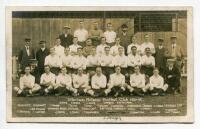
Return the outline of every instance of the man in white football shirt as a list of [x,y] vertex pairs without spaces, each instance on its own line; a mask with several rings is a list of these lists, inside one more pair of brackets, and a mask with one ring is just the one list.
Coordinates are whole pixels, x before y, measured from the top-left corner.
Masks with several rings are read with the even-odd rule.
[[66,94],[68,95],[72,95],[73,92],[74,94],[75,90],[72,85],[72,81],[71,76],[67,74],[67,70],[66,67],[62,67],[61,69],[61,73],[56,77],[56,84],[54,88],[55,92],[55,95],[58,96]]
[[56,55],[54,46],[53,48],[50,48],[50,55],[46,56],[44,65],[48,65],[50,68],[51,72],[55,74],[56,75],[58,75],[59,71],[60,73],[60,69],[62,66],[62,60],[58,57],[60,56]]
[[108,88],[105,90],[105,94],[108,95],[114,95],[115,97],[120,96],[122,96],[123,92],[126,90],[127,84],[125,82],[125,76],[121,73],[121,69],[118,65],[116,68],[115,66],[115,73],[114,73],[110,75],[110,79],[108,84]]
[[131,48],[131,52],[128,56],[128,68],[129,74],[132,74],[133,73],[132,69],[133,71],[134,67],[138,65],[139,66],[141,66],[142,62],[142,58],[141,57],[137,52],[137,47],[136,46],[132,46]]
[[82,48],[78,48],[77,51],[77,55],[74,56],[72,61],[72,65],[71,65],[73,69],[73,73],[76,73],[77,71],[77,69],[81,68],[85,70],[86,68],[87,63],[87,59],[83,56],[82,52]]
[[132,36],[131,40],[132,38],[131,42],[132,41],[130,45],[128,45],[127,52],[128,55],[131,54],[132,49],[131,51],[131,49],[134,45],[137,49],[137,54],[139,54],[140,56],[141,52],[141,46],[137,43],[135,34],[134,36]]
[[130,91],[128,92],[135,94],[139,96],[144,96],[144,94],[148,89],[149,88],[145,86],[145,75],[140,73],[140,68],[137,64],[134,68],[134,72],[135,70],[134,75],[133,73],[130,77],[130,86],[129,86],[126,88]]
[[116,32],[113,31],[113,28],[111,23],[108,23],[107,26],[107,31],[104,32],[104,37],[105,35],[106,41],[107,43],[110,47],[114,45],[115,40],[116,36]]
[[50,71],[50,67],[47,65],[46,64],[44,68],[45,72],[45,73],[42,74],[40,80],[40,85],[42,89],[41,92],[42,96],[43,94],[45,95],[52,94],[53,92],[53,90],[55,86],[55,78],[56,78],[55,74],[54,74]]
[[88,73],[95,72],[97,66],[100,66],[100,59],[98,55],[96,53],[96,49],[94,46],[91,50],[91,54],[87,57],[87,71]]
[[123,47],[119,47],[118,50],[118,56],[117,54],[114,58],[114,66],[117,67],[115,66],[120,66],[121,68],[121,73],[124,75],[128,74],[127,73],[127,67],[128,61],[127,56],[125,56],[124,52],[124,48]]
[[120,45],[121,40],[120,39],[118,36],[115,41],[115,45],[111,47],[110,52],[111,55],[115,56],[119,54],[118,48],[119,49],[121,46],[122,48],[124,47]]
[[84,95],[88,94],[88,90],[92,89],[91,88],[89,85],[89,77],[88,75],[83,73],[83,69],[82,68],[78,68],[77,74],[75,75],[73,75],[73,88],[77,89],[73,92],[77,95]]
[[97,55],[101,56],[105,54],[105,47],[109,45],[106,44],[106,38],[105,37],[101,37],[101,44],[97,46],[96,51]]
[[96,70],[96,74],[92,76],[91,83],[91,87],[92,89],[87,92],[92,96],[96,96],[94,97],[100,96],[104,96],[105,94],[105,92],[104,92],[106,88],[107,82],[106,76],[102,73],[102,71],[101,67],[97,67]]
[[149,41],[149,35],[147,34],[146,33],[144,37],[145,41],[145,42],[141,44],[141,54],[144,55],[145,55],[145,50],[146,48],[150,48],[150,52],[153,54],[155,54],[155,48],[154,44]]
[[73,44],[69,46],[70,52],[72,55],[76,55],[77,53],[77,49],[81,47],[78,43],[78,39],[79,38],[75,37],[73,39]]
[[164,80],[162,76],[159,75],[159,71],[158,68],[154,68],[153,73],[153,74],[150,78],[149,86],[150,88],[151,95],[165,95],[166,89],[167,91],[168,85],[166,84],[164,84]]
[[56,55],[59,56],[60,59],[64,54],[64,50],[65,48],[61,45],[61,41],[60,38],[56,38],[56,45],[54,46]]
[[106,75],[107,79],[108,81],[109,79],[110,74],[112,74],[114,70],[113,71],[114,63],[114,59],[112,55],[110,53],[110,47],[108,46],[104,48],[105,52],[105,54],[100,57],[100,64],[103,70],[104,75]]
[[77,37],[78,39],[79,44],[83,47],[85,46],[85,42],[88,37],[88,32],[85,28],[84,25],[84,21],[80,21],[79,24],[79,28],[74,31],[74,37]]
[[30,74],[31,70],[30,66],[25,66],[25,73],[24,75],[20,77],[19,83],[19,87],[14,87],[14,89],[17,93],[17,96],[32,96],[33,94],[38,92],[41,88],[38,84],[35,83],[35,78],[34,76]]
[[70,50],[67,46],[65,49],[65,54],[62,58],[61,56],[62,64],[62,66],[66,67],[68,72],[68,73],[72,73],[72,62],[74,55],[73,57],[70,53]]
[[148,77],[152,76],[154,67],[155,67],[155,59],[151,54],[150,48],[147,48],[145,49],[146,53],[143,57],[142,55],[142,72],[144,72],[147,76],[148,74]]

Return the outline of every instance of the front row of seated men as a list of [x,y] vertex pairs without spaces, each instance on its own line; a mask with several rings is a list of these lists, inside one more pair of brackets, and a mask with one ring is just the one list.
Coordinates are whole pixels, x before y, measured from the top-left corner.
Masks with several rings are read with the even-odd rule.
[[121,72],[121,67],[117,66],[115,68],[115,72],[110,75],[108,80],[103,73],[101,67],[96,67],[96,71],[94,75],[90,78],[89,74],[85,74],[83,68],[78,68],[77,74],[68,74],[66,67],[62,67],[60,72],[57,76],[50,71],[50,66],[45,64],[45,73],[42,74],[40,80],[40,84],[35,83],[35,77],[30,74],[31,70],[30,66],[25,66],[25,74],[20,79],[19,87],[14,87],[14,89],[17,93],[17,96],[22,96],[45,95],[50,95],[55,94],[56,96],[65,95],[75,96],[84,95],[88,95],[96,97],[99,96],[114,96],[133,95],[144,96],[145,94],[156,95],[165,95],[166,91],[170,89],[175,92],[180,82],[180,76],[177,75],[177,71],[173,64],[173,61],[170,59],[168,63],[168,67],[166,71],[164,79],[159,73],[158,67],[153,69],[153,74],[147,81],[145,74],[140,73],[140,66],[136,65],[134,68],[134,73],[130,75],[129,82],[126,82],[125,76]]

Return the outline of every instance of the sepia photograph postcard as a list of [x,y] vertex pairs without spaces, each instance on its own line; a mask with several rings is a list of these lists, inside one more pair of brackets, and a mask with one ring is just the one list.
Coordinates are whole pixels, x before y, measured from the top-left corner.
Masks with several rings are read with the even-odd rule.
[[6,108],[7,122],[34,122],[90,123],[194,123],[194,85],[193,34],[193,8],[189,6],[78,6],[6,6],[6,13],[6,99]]

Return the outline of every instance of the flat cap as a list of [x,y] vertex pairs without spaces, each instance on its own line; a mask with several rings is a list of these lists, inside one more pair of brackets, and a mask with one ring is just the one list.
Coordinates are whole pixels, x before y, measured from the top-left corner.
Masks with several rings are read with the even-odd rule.
[[163,42],[165,40],[162,38],[158,38],[158,42],[159,41]]
[[174,39],[178,37],[174,35],[175,36],[171,36],[171,39]]
[[47,42],[43,40],[42,40],[38,43],[41,44],[45,44]]
[[23,40],[27,41],[31,41],[31,39],[30,38],[26,38]]
[[71,29],[70,27],[66,25],[67,26],[62,27],[64,28]]
[[168,61],[166,62],[175,62],[175,59],[171,58],[166,60]]

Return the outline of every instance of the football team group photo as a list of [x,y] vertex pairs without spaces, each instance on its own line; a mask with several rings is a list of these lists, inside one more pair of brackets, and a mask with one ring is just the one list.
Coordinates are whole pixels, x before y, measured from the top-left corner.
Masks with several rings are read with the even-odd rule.
[[[27,20],[22,21],[19,20],[13,23],[13,34],[15,34],[20,38],[12,41],[14,45],[13,50],[15,52],[13,76],[14,77],[13,90],[15,96],[20,97],[49,96],[71,96],[75,97],[80,96],[103,97],[112,96],[110,97],[137,96],[159,96],[178,95],[183,93],[183,88],[181,81],[185,72],[187,51],[186,53],[186,44],[182,37],[186,35],[179,31],[184,31],[183,27],[184,21],[184,14],[175,13],[175,18],[171,15],[163,13],[165,15],[153,13],[141,14],[138,19],[136,15],[131,21],[132,18],[108,18],[99,19],[91,18],[61,18],[66,21],[50,23],[51,21],[48,22],[49,27],[44,23],[38,22],[33,23]],[[20,32],[17,22],[22,23],[21,27],[27,27],[21,30],[24,35],[16,34]],[[25,19],[29,19],[28,15],[24,15]],[[55,23],[59,24],[59,27],[55,28]],[[46,31],[40,31],[43,27]],[[43,35],[49,35],[48,39]],[[147,18],[152,16],[152,20]],[[34,29],[37,33],[33,33]],[[158,14],[161,18],[157,17]]]

